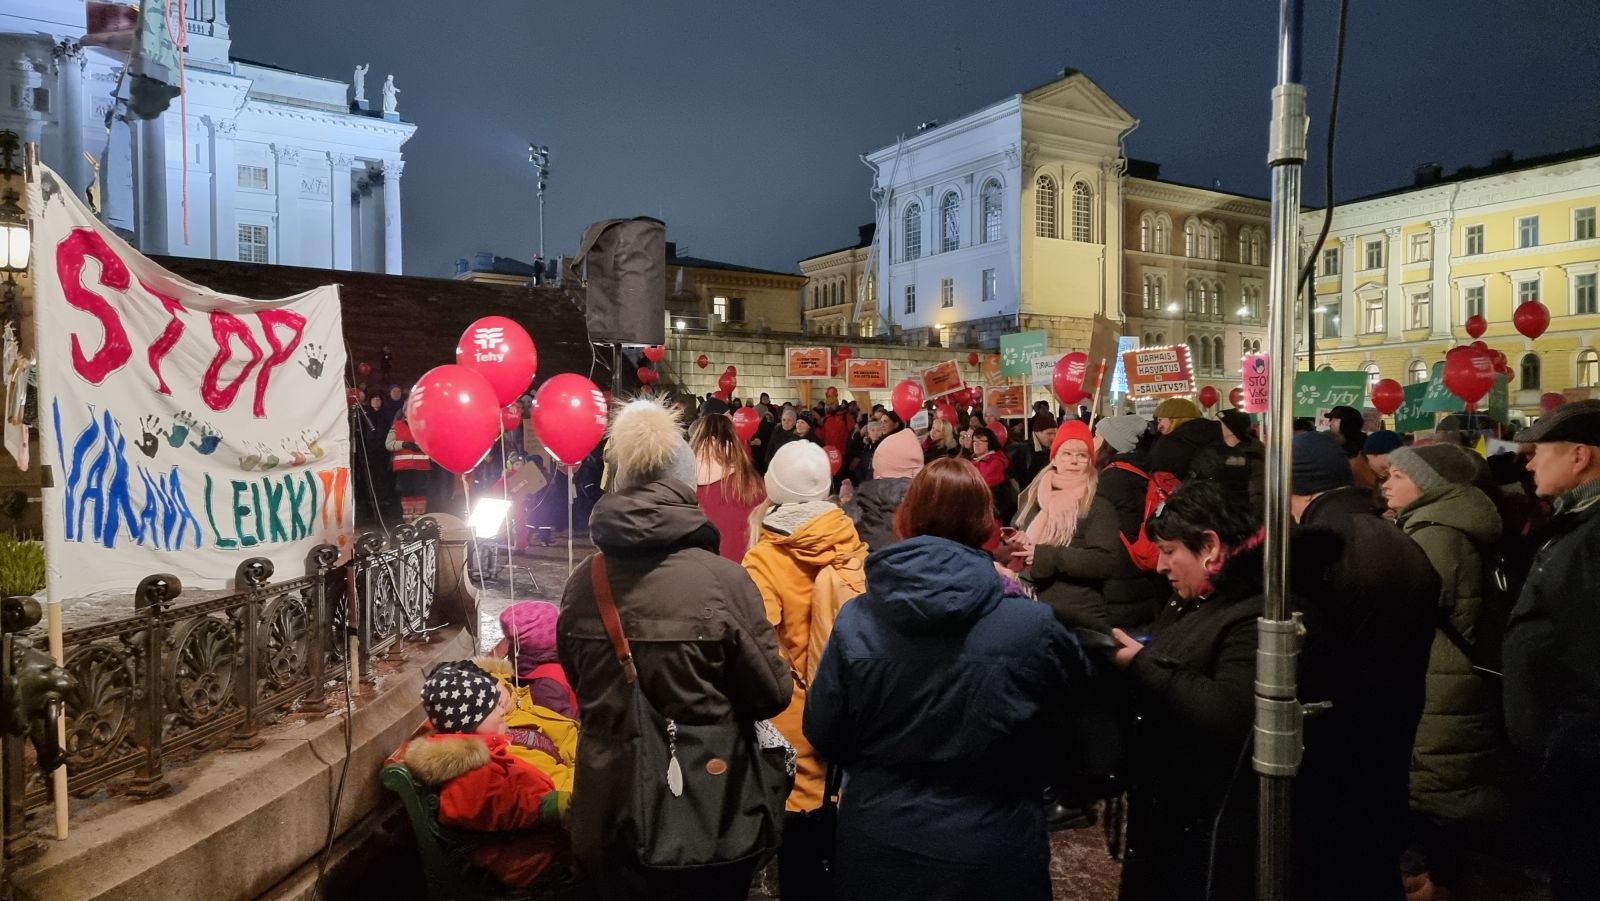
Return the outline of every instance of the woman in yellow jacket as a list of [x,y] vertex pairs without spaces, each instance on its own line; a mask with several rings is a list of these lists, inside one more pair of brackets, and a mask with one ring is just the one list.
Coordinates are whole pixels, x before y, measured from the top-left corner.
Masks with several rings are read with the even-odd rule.
[[792,666],[794,686],[790,707],[771,721],[796,749],[799,762],[794,787],[787,800],[783,842],[779,854],[780,897],[787,899],[826,897],[828,886],[816,884],[818,858],[823,851],[809,814],[822,807],[826,765],[807,742],[801,729],[806,691],[841,605],[865,591],[864,559],[868,553],[851,520],[828,497],[832,479],[828,457],[819,445],[799,441],[786,444],[775,453],[765,476],[767,501],[753,511],[750,533],[757,538],[742,562],[763,596],[768,618],[775,628],[783,656]]

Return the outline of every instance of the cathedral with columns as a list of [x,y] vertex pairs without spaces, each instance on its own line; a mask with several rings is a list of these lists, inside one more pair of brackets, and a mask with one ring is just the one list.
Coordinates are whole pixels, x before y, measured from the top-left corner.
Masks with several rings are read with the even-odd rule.
[[382,98],[370,106],[365,95],[366,67],[357,68],[350,83],[232,57],[226,0],[192,0],[185,5],[184,93],[158,119],[129,123],[112,114],[126,58],[85,42],[85,0],[3,0],[0,4],[0,127],[39,145],[41,161],[63,175],[80,197],[89,197],[110,224],[124,231],[144,253],[398,274],[403,271],[401,208],[402,149],[417,127],[401,119],[392,75],[371,78]]

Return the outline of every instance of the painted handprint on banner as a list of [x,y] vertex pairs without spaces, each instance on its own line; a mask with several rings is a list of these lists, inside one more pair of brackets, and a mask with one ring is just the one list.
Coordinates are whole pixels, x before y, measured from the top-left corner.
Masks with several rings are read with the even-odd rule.
[[297,449],[293,441],[286,440],[281,443],[283,447],[289,454],[289,461],[291,465],[296,466],[302,465],[306,463],[308,459],[304,451]]
[[191,428],[195,427],[196,423],[189,411],[181,411],[174,419],[171,427],[166,434],[169,445],[174,448],[181,448],[184,444]]
[[308,342],[305,346],[306,355],[300,364],[313,379],[319,379],[323,372],[327,353],[320,345]]
[[140,425],[142,434],[136,446],[149,458],[153,458],[159,449],[159,439],[160,417],[153,415],[149,415],[141,418]]
[[312,458],[318,460],[322,459],[326,452],[320,445],[318,435],[310,430],[303,430],[301,434],[301,441],[305,443]]
[[216,451],[222,439],[220,435],[207,423],[200,423],[197,430],[200,440],[189,445],[203,455],[209,455]]

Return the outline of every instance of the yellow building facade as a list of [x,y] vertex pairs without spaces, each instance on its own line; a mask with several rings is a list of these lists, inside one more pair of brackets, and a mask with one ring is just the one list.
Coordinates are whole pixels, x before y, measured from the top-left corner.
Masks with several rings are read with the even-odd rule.
[[[1336,206],[1328,240],[1313,248],[1325,214],[1314,210],[1301,216],[1302,253],[1317,255],[1311,322],[1302,305],[1296,308],[1298,364],[1343,371],[1365,370],[1371,382],[1390,377],[1406,385],[1425,380],[1450,347],[1474,340],[1465,332],[1466,319],[1477,313],[1487,320],[1486,345],[1505,354],[1513,372],[1512,409],[1536,416],[1541,392],[1600,387],[1600,237],[1595,220],[1600,204],[1600,147],[1520,161],[1502,155],[1484,168],[1460,170],[1446,177],[1436,165],[1420,167],[1413,186]],[[1537,299],[1549,309],[1550,327],[1538,340],[1523,337],[1512,324],[1517,306]]]
[[820,336],[854,336],[872,338],[878,335],[878,306],[874,281],[867,264],[871,254],[875,224],[859,226],[857,244],[799,261],[800,274],[806,279],[802,295],[804,329],[808,334]]

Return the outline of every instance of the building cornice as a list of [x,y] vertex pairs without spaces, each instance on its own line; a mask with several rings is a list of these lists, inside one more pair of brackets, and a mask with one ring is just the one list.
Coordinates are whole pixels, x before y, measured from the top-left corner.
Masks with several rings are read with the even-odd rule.
[[[1124,195],[1127,200],[1141,199],[1190,207],[1197,212],[1218,212],[1231,213],[1265,219],[1269,216],[1270,208],[1268,202],[1207,189],[1156,182],[1140,178],[1124,177]],[[1223,198],[1220,202],[1201,198]]]
[[370,117],[321,111],[252,98],[245,106],[241,115],[255,114],[268,118],[303,122],[322,126],[386,136],[405,141],[416,131],[417,126],[410,123],[396,122]]
[[[869,161],[878,164],[889,162],[896,153],[915,152],[937,142],[1004,119],[1008,116],[1021,114],[1021,95],[1014,95],[996,103],[952,121],[888,144],[865,154]],[[1020,133],[1020,120],[1017,128]]]

